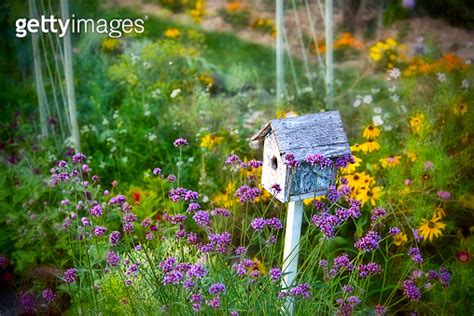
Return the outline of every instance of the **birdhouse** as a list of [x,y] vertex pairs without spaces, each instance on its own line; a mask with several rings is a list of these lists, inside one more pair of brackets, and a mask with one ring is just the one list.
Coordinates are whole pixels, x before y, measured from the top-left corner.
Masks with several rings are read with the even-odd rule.
[[[334,166],[323,168],[317,164],[313,165],[305,161],[308,155],[319,154],[334,161],[338,157],[351,154],[349,145],[339,111],[331,111],[316,114],[273,120],[266,124],[251,140],[263,140],[264,146],[263,153],[262,186],[282,202],[295,201],[324,195],[328,192],[329,186],[335,181],[336,171]],[[295,159],[300,162],[295,168],[284,163],[286,154],[293,154]],[[280,193],[275,190],[275,184],[279,185]]]

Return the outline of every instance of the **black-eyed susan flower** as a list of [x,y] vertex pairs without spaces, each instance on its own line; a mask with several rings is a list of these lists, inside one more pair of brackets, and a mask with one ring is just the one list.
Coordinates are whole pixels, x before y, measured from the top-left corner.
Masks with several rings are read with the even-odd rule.
[[201,140],[200,147],[204,148],[211,149],[216,145],[220,144],[223,140],[223,137],[213,135],[209,134],[207,134],[203,136],[202,135]]
[[377,141],[370,139],[368,141],[360,145],[361,149],[364,153],[370,153],[374,151],[376,151],[380,149],[380,145]]
[[468,111],[468,107],[466,102],[460,102],[456,104],[455,104],[453,108],[453,111],[456,116],[463,116]]
[[425,240],[429,240],[430,242],[435,238],[442,236],[442,232],[445,228],[446,226],[447,225],[439,221],[441,218],[436,216],[434,214],[430,220],[424,219],[423,218],[422,223],[419,228],[419,233]]
[[363,205],[368,202],[373,206],[375,206],[378,199],[380,199],[381,194],[382,190],[381,187],[375,187],[371,188],[361,187],[356,196],[357,200],[361,201],[362,205]]
[[381,164],[383,168],[388,168],[397,166],[400,162],[401,156],[389,156],[389,157],[381,159],[380,160],[380,164]]
[[399,233],[395,235],[394,236],[394,243],[396,246],[400,246],[406,242],[407,242],[408,239],[406,234],[402,232]]
[[174,39],[180,36],[181,32],[178,29],[174,28],[169,28],[171,29],[167,29],[164,34],[165,37],[170,39]]
[[376,127],[372,124],[370,124],[364,129],[363,133],[363,137],[370,140],[370,139],[374,139],[380,136],[380,129]]
[[410,127],[413,133],[418,134],[420,133],[423,127],[425,120],[425,115],[422,113],[419,114],[410,118]]
[[342,169],[341,170],[343,174],[350,174],[355,172],[358,166],[359,167],[361,165],[362,159],[359,158],[355,156],[352,156],[354,160],[354,163],[346,165],[348,166]]

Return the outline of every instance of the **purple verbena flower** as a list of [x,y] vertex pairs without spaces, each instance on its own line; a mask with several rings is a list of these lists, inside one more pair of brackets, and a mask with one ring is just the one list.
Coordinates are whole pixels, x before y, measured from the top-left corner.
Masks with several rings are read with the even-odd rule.
[[374,209],[373,209],[372,213],[371,218],[372,221],[376,221],[380,218],[386,215],[386,211],[383,209],[378,207]]
[[282,273],[281,269],[277,268],[271,268],[269,272],[269,275],[272,282],[276,282],[280,280],[282,275]]
[[113,267],[116,267],[120,262],[120,258],[119,254],[118,254],[113,251],[109,251],[107,254],[107,264]]
[[235,195],[239,200],[241,203],[252,202],[259,196],[261,195],[261,193],[260,189],[256,188],[251,188],[247,185],[243,185],[237,189]]
[[214,295],[218,295],[225,292],[226,290],[226,288],[224,284],[220,283],[215,283],[210,286],[208,290],[210,294]]
[[112,232],[109,236],[109,241],[112,246],[114,246],[118,244],[120,237],[120,232],[116,231]]
[[373,251],[379,247],[379,243],[381,239],[380,235],[377,232],[373,231],[369,231],[366,235],[357,241],[354,245],[356,248],[362,251],[367,252]]
[[47,288],[42,291],[42,296],[45,301],[49,303],[54,301],[56,298],[56,293],[51,289]]
[[408,251],[408,253],[411,258],[411,260],[419,264],[423,263],[423,259],[420,253],[420,252],[419,248],[415,247],[411,247]]
[[103,212],[101,206],[99,204],[95,204],[90,210],[90,214],[96,217],[100,217],[101,216]]
[[251,226],[255,231],[259,232],[263,230],[267,224],[267,221],[263,218],[254,218],[251,222]]
[[175,140],[173,144],[176,148],[181,146],[185,146],[189,145],[188,141],[186,139],[182,138],[179,138]]
[[209,226],[211,223],[210,217],[208,212],[206,211],[199,210],[194,214],[193,219],[196,223],[198,226],[205,227]]
[[100,226],[96,226],[94,230],[94,234],[96,237],[100,237],[104,235],[107,229],[105,228],[107,227]]
[[370,276],[380,273],[382,270],[379,264],[378,264],[374,262],[370,262],[366,264],[361,264],[358,266],[359,276],[361,278],[369,277]]
[[72,283],[76,281],[77,274],[77,270],[74,268],[70,268],[65,271],[67,272],[64,272],[64,281],[67,283]]
[[80,153],[76,153],[76,154],[72,156],[72,162],[75,164],[81,163],[85,161],[86,160],[86,156],[84,154]]
[[291,296],[296,297],[300,296],[301,297],[306,299],[310,299],[311,297],[311,292],[310,285],[307,283],[302,283],[292,288],[289,293],[290,293]]
[[402,286],[404,295],[412,301],[419,301],[421,297],[421,292],[412,279],[408,279],[404,281],[403,280]]
[[153,175],[157,176],[161,174],[162,170],[159,168],[157,167],[152,170]]

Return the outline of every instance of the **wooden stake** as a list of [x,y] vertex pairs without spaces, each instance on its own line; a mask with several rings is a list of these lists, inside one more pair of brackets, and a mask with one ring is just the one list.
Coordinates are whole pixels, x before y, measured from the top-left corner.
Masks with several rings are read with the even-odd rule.
[[[63,39],[64,47],[64,63],[65,75],[66,87],[67,99],[70,122],[70,130],[74,145],[75,151],[80,151],[80,141],[79,130],[77,120],[77,114],[75,93],[73,77],[72,51],[70,30],[69,27]],[[68,0],[61,0],[61,14],[63,20],[69,19],[69,5]]]
[[[299,243],[300,239],[303,209],[303,200],[290,202],[289,201],[288,206],[285,236],[283,263],[283,273],[287,275],[283,276],[282,287],[287,288],[292,286],[297,274],[299,250]],[[294,307],[292,299],[288,297],[285,304],[285,308],[289,315],[293,315]]]
[[333,110],[334,95],[334,91],[333,80],[334,82],[333,65],[333,0],[325,0],[325,35],[326,57],[326,91],[327,101],[329,105],[329,109]]
[[[33,60],[34,64],[34,68],[36,87],[39,109],[41,134],[43,137],[47,137],[49,133],[48,134],[47,112],[46,108],[47,104],[43,77],[41,57],[40,53],[39,44],[39,33],[31,33],[32,37]],[[37,18],[38,14],[33,0],[29,0],[29,13],[31,18]]]
[[285,91],[284,58],[283,36],[284,28],[284,4],[283,0],[276,0],[276,91],[277,103],[279,103]]

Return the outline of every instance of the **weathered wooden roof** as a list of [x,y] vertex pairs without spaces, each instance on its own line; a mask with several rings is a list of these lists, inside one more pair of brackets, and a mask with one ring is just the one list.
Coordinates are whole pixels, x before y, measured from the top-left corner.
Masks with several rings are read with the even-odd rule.
[[266,124],[256,135],[252,137],[252,140],[257,140],[263,138],[270,132],[275,133],[280,154],[293,153],[298,160],[305,159],[307,155],[317,153],[322,154],[327,157],[333,157],[351,153],[341,117],[338,111],[326,112],[282,119],[275,119]]

